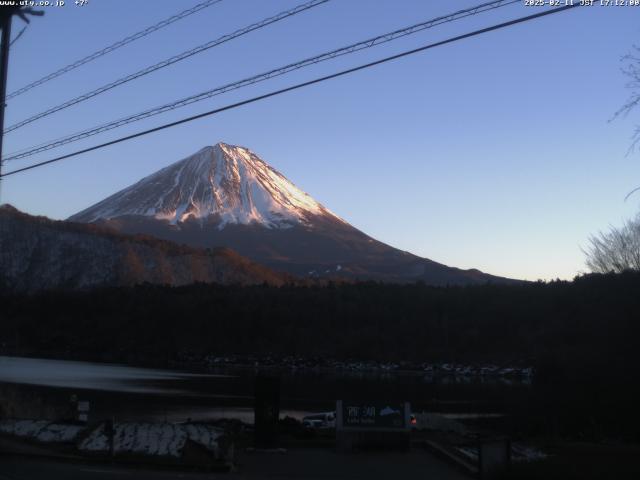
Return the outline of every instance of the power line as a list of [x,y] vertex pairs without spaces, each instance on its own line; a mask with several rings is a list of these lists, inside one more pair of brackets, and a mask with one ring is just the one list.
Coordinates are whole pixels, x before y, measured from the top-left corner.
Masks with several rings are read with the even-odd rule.
[[328,2],[330,0],[310,0],[291,9],[279,13],[211,41],[169,58],[131,74],[121,78],[87,93],[74,98],[19,122],[7,128],[4,133],[8,133],[40,119],[89,99],[124,84],[149,74],[224,43],[302,12]]
[[132,115],[51,141],[14,152],[8,155],[5,161],[21,159],[74,142],[135,122],[219,95],[289,73],[289,72],[389,42],[426,29],[515,3],[519,4],[520,0],[496,0],[432,19],[384,34],[324,53],[228,84]]
[[530,15],[505,22],[433,43],[348,69],[291,86],[212,110],[169,123],[130,135],[74,152],[28,166],[10,171],[0,176],[5,177],[40,167],[46,165],[133,139],[175,126],[213,115],[285,93],[336,78],[424,51],[430,49],[493,31],[529,21],[545,16],[557,13],[580,6],[579,2],[556,8],[546,10]]
[[23,27],[13,40],[12,39],[9,45],[12,46],[13,46],[16,41],[23,35],[27,28],[28,28],[29,24],[28,24]]
[[61,68],[13,92],[5,98],[10,99],[16,97],[32,89],[58,77],[96,59],[114,51],[126,45],[144,37],[178,21],[198,12],[222,1],[223,0],[206,0],[190,8],[180,12],[145,29],[112,44],[85,57]]

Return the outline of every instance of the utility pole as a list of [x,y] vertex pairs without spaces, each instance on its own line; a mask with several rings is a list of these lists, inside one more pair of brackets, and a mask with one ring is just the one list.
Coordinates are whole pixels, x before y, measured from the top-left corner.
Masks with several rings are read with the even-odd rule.
[[1,173],[2,175],[3,134],[4,128],[5,106],[7,78],[9,59],[9,52],[11,33],[11,28],[12,18],[16,8],[14,7],[5,8],[0,13],[0,27],[2,31],[0,50],[0,139],[0,181],[2,180]]
[[26,23],[30,23],[25,14],[42,16],[45,13],[41,11],[35,11],[30,8],[22,8],[18,6],[6,6],[0,8],[0,27],[2,30],[0,50],[0,183],[2,179],[3,153],[3,142],[4,122],[6,102],[6,90],[8,74],[9,58],[9,54],[11,39],[11,28],[13,15],[19,15]]

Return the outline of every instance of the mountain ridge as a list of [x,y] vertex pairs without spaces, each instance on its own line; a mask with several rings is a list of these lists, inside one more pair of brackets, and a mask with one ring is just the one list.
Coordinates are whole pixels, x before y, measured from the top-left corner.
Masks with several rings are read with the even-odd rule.
[[139,181],[70,217],[70,221],[102,224],[128,234],[142,233],[197,247],[227,246],[246,257],[272,268],[301,276],[321,277],[334,274],[348,279],[399,282],[422,281],[430,285],[473,284],[492,282],[516,282],[510,279],[490,275],[475,269],[464,270],[449,266],[396,249],[365,234],[322,205],[247,148],[219,142],[145,177]]
[[191,247],[144,235],[127,235],[103,225],[75,223],[26,214],[9,205],[0,205],[0,284],[11,291],[30,292],[52,289],[80,289],[110,286],[130,286],[145,283],[176,286],[200,283],[238,284],[243,285],[267,284],[277,286],[298,282],[292,275],[277,272],[249,260],[227,248],[208,249]]
[[98,203],[68,218],[68,220],[89,223],[126,215],[152,216],[159,220],[168,220],[173,226],[190,218],[202,219],[215,214],[220,216],[220,229],[227,224],[247,224],[255,222],[263,225],[267,228],[285,228],[294,223],[305,223],[307,215],[324,215],[343,221],[339,217],[297,187],[279,172],[246,148],[219,142],[213,146],[209,146],[144,178]]

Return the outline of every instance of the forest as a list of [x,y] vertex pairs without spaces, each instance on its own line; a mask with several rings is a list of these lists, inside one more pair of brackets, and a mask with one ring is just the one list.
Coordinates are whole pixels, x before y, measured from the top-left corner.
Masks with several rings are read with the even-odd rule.
[[579,432],[588,424],[592,435],[602,432],[638,437],[640,417],[637,411],[640,352],[638,348],[640,329],[640,272],[627,272],[618,274],[589,274],[567,281],[461,287],[430,287],[422,284],[394,285],[368,282],[304,286],[225,286],[202,284],[180,287],[143,286],[77,291],[53,291],[31,295],[1,294],[0,354],[20,355],[145,364],[163,366],[184,357],[196,359],[209,355],[252,354],[294,355],[385,361],[429,361],[518,363],[534,365],[537,401],[525,407],[539,412],[528,419],[547,418],[555,408],[563,421],[549,428]]
[[567,366],[578,365],[582,370],[592,363],[608,365],[612,370],[632,369],[637,350],[634,340],[639,337],[640,273],[594,274],[577,277],[572,281],[532,282],[516,285],[489,285],[463,287],[430,287],[422,284],[400,285],[373,283],[347,283],[312,286],[221,286],[213,284],[199,284],[183,287],[141,286],[77,291],[51,291],[29,295],[10,294],[0,289],[1,314],[0,344],[4,351],[84,359],[125,360],[135,356],[162,361],[182,353],[319,355],[342,359],[437,361],[514,361],[519,359],[552,360]]

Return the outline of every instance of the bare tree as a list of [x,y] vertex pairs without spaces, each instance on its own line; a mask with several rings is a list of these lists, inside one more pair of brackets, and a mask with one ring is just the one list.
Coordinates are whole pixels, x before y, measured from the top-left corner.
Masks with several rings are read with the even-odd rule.
[[[589,239],[589,246],[583,250],[586,257],[586,265],[593,272],[602,273],[617,272],[617,273],[629,270],[640,270],[640,212],[634,219],[626,221],[622,227],[611,227],[608,232],[600,232],[596,235],[592,235]],[[622,72],[628,79],[626,86],[631,92],[629,97],[622,107],[614,115],[612,120],[619,117],[625,117],[633,110],[640,105],[640,47],[634,45],[630,53],[620,59],[623,63]],[[636,125],[629,150],[630,154],[640,143],[640,125]],[[625,201],[633,194],[640,190],[639,186],[627,194]]]
[[[596,235],[592,235],[589,239],[589,246],[583,250],[586,257],[586,265],[593,272],[602,273],[617,272],[617,273],[629,270],[640,270],[640,212],[634,219],[626,221],[622,227],[611,227],[608,232],[600,232]],[[619,117],[625,117],[633,110],[640,105],[640,47],[634,45],[630,53],[620,59],[623,63],[622,72],[628,79],[626,86],[631,92],[629,97],[622,107],[614,115],[612,120]],[[640,125],[636,125],[629,150],[630,154],[640,143]],[[640,190],[640,186],[627,194],[625,201],[634,193]]]
[[[630,53],[620,59],[624,64],[622,68],[622,72],[628,79],[626,86],[631,92],[629,97],[622,107],[614,114],[612,120],[619,117],[625,117],[640,104],[640,47],[634,45]],[[640,141],[640,125],[637,125],[633,134],[630,150],[637,146]]]
[[592,272],[603,273],[615,272],[619,273],[628,270],[640,270],[640,213],[635,219],[629,220],[621,227],[611,227],[608,232],[600,232],[596,235],[590,236],[589,245],[584,251],[586,258],[586,265]]

